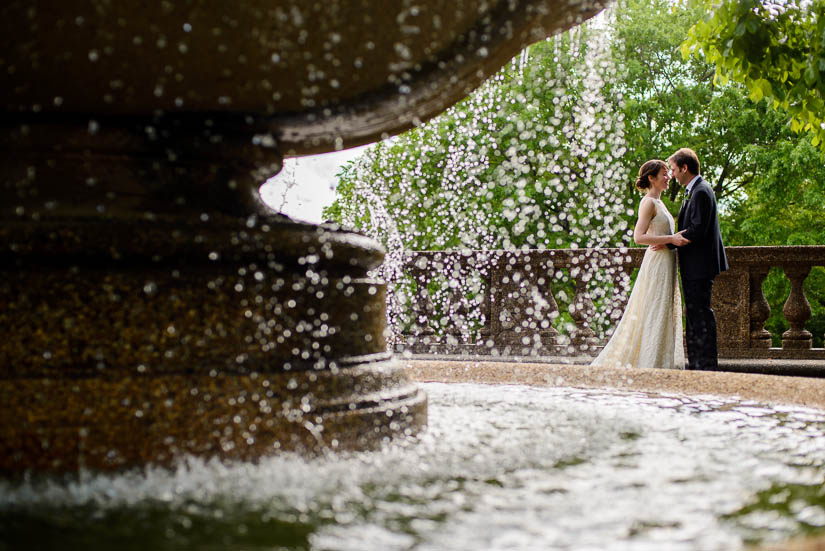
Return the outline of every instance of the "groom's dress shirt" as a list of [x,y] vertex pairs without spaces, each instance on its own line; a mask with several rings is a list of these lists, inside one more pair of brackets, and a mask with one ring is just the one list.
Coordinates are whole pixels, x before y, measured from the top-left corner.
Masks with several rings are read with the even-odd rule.
[[701,176],[697,175],[689,182],[686,188],[686,194],[689,196],[691,194],[693,187],[697,181],[700,177]]

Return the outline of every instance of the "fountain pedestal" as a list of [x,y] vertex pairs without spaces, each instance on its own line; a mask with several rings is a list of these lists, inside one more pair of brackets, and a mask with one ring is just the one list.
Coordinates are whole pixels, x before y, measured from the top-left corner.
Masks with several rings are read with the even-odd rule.
[[277,151],[242,140],[234,145],[225,129],[218,148],[199,129],[186,139],[183,127],[141,135],[141,125],[115,127],[106,121],[94,129],[20,123],[5,134],[0,162],[3,171],[0,288],[0,331],[3,335],[0,426],[0,471],[100,469],[122,468],[149,463],[169,463],[183,454],[248,460],[280,450],[365,449],[395,435],[414,432],[426,423],[426,400],[386,352],[385,285],[366,276],[384,258],[381,246],[363,236],[328,227],[297,223],[270,211],[257,200],[258,170],[263,165],[276,172],[281,160]]
[[0,329],[0,471],[103,469],[172,461],[181,454],[249,459],[282,449],[366,448],[424,426],[427,401],[386,353],[385,287],[366,275],[383,260],[383,249],[370,239],[334,228],[295,223],[263,206],[257,187],[281,168],[282,155],[304,155],[373,142],[421,123],[460,100],[526,45],[576,24],[602,10],[601,3],[536,0],[468,2],[425,0],[418,6],[347,0],[247,0],[216,6],[210,3],[72,2],[8,0],[0,11]]

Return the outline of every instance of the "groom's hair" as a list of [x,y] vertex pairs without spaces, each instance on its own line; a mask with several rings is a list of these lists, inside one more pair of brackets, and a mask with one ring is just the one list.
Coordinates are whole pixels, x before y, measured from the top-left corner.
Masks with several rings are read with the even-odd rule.
[[691,173],[696,175],[700,174],[700,164],[697,155],[692,149],[686,148],[681,148],[672,155],[667,161],[674,161],[677,166],[680,167],[686,165],[688,169]]

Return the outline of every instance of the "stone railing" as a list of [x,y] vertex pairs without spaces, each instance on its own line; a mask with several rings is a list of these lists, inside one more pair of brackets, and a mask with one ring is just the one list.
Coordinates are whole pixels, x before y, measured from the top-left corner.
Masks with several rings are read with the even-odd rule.
[[[625,308],[631,273],[641,264],[644,248],[617,249],[560,249],[552,250],[416,252],[409,255],[404,264],[406,281],[401,284],[402,304],[407,317],[401,320],[402,334],[396,349],[414,353],[567,356],[596,355]],[[802,285],[813,266],[825,266],[825,246],[793,246],[785,247],[727,247],[730,270],[716,277],[712,303],[717,316],[719,356],[730,358],[825,359],[825,349],[812,347],[812,334],[804,328],[812,313]],[[771,334],[763,327],[771,312],[761,286],[771,267],[782,268],[792,288],[782,311],[790,327],[782,336],[782,347],[771,347]],[[608,329],[600,338],[591,325]]]

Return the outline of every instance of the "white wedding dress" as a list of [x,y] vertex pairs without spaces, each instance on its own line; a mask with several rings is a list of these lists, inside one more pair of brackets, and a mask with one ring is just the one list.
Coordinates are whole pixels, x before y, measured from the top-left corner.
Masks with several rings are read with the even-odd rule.
[[[648,248],[645,252],[633,289],[622,317],[609,341],[591,365],[597,366],[684,369],[685,363],[682,334],[682,308],[677,276],[676,251],[667,248],[655,251]],[[650,223],[647,234],[656,236],[673,234],[675,225],[673,218],[660,200],[653,199],[657,211]]]

